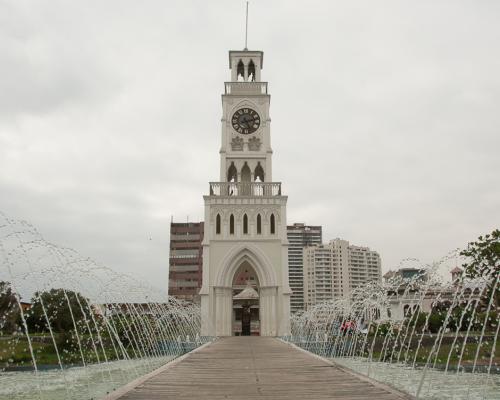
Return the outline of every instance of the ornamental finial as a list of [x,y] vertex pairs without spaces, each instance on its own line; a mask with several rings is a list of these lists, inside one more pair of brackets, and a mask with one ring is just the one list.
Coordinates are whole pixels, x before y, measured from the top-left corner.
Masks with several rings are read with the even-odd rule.
[[248,2],[249,4],[248,0],[246,3],[246,20],[245,37],[245,45],[244,50],[248,50],[247,46],[248,28]]

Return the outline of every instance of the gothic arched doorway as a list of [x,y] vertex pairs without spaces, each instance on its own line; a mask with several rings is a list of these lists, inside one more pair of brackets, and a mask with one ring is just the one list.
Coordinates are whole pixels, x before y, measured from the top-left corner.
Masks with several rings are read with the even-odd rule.
[[232,305],[232,334],[236,336],[256,336],[260,335],[259,288],[259,282],[256,272],[248,262],[244,261],[237,270],[234,276],[232,287],[233,296]]

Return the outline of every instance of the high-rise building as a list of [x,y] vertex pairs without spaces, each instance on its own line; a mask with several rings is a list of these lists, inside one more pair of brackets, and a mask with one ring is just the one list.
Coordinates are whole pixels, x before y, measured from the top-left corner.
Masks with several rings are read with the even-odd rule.
[[290,306],[291,312],[294,313],[300,310],[304,310],[304,290],[303,267],[303,248],[322,243],[322,226],[308,226],[303,223],[295,223],[292,225],[287,226],[287,235],[289,244],[288,251],[289,279],[289,284],[292,291]]
[[334,299],[343,298],[349,298],[352,290],[371,281],[381,281],[382,276],[381,269],[381,260],[378,253],[365,247],[350,245],[347,240],[335,239],[328,244],[312,246],[304,249],[304,300],[306,309],[315,304]]
[[196,302],[199,302],[199,291],[202,285],[202,257],[203,251],[202,246],[202,242],[204,234],[204,222],[182,223],[176,223],[172,222],[170,228],[170,247],[169,270],[169,294],[180,299]]

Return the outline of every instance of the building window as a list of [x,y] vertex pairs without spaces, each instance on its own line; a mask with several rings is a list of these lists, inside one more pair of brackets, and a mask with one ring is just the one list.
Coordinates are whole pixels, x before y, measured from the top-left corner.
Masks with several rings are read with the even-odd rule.
[[259,213],[257,216],[257,234],[261,234],[262,229],[261,228],[261,216]]
[[248,234],[248,218],[246,214],[244,214],[243,219],[243,232],[244,234]]
[[270,221],[270,232],[271,234],[275,234],[275,219],[274,214],[271,214]]
[[217,214],[216,221],[216,234],[220,234],[221,232],[221,219],[220,214]]
[[230,220],[230,234],[234,234],[234,217],[231,213]]

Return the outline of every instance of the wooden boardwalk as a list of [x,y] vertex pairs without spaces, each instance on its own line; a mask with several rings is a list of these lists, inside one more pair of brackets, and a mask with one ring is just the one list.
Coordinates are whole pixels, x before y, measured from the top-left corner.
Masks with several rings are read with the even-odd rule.
[[387,386],[358,375],[274,338],[258,337],[227,337],[219,340],[189,355],[182,360],[152,377],[119,398],[123,400],[189,399],[218,400],[226,399],[241,400],[262,399],[275,400],[285,399],[316,400],[328,399],[359,400],[363,399],[378,400],[411,399],[412,397]]

